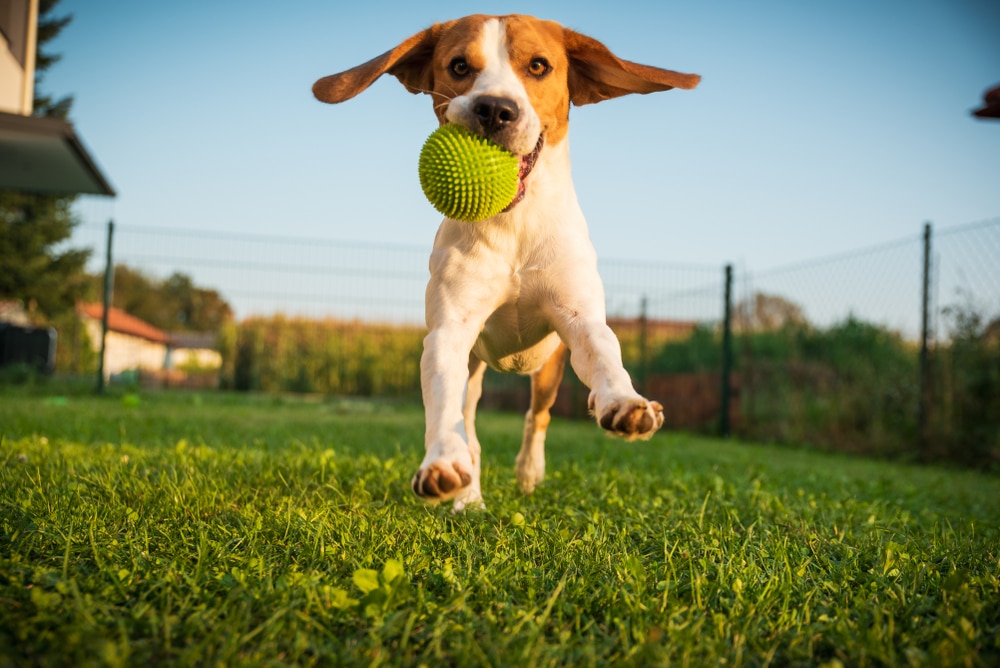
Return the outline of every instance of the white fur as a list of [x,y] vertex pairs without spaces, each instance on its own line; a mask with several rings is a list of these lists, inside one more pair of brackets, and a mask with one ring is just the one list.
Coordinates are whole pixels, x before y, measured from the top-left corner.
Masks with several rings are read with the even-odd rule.
[[[458,470],[468,473],[472,482],[453,493],[455,510],[482,506],[480,478],[481,449],[474,429],[475,405],[481,391],[482,364],[469,364],[469,352],[498,370],[528,373],[538,370],[563,340],[571,352],[570,361],[579,378],[591,389],[591,406],[596,416],[634,409],[651,411],[654,427],[647,433],[633,435],[645,439],[662,425],[662,415],[635,391],[622,363],[619,343],[606,323],[604,290],[597,269],[597,260],[571,179],[568,139],[553,145],[545,145],[534,168],[525,198],[509,212],[475,224],[445,219],[438,230],[430,260],[430,279],[426,292],[426,322],[429,329],[421,362],[422,391],[426,414],[425,456],[414,481],[415,485],[428,476]],[[524,86],[507,61],[502,22],[494,19],[486,22],[481,33],[488,62],[468,94],[451,99],[445,117],[451,121],[473,127],[472,102],[479,94],[501,95],[517,102],[522,112],[506,143],[515,153],[530,153],[539,138],[540,124]],[[536,429],[530,411],[516,468],[521,489],[531,492],[544,476],[544,427]]]
[[578,377],[592,390],[587,403],[600,425],[610,433],[631,440],[648,438],[663,425],[663,407],[636,394],[622,363],[619,343],[606,323],[603,289],[594,252],[572,183],[566,123],[569,106],[591,104],[623,95],[696,87],[701,77],[623,61],[599,42],[556,23],[525,16],[487,17],[475,15],[431,26],[365,63],[315,81],[312,92],[321,101],[334,104],[353,98],[386,72],[392,74],[412,93],[430,94],[438,121],[458,123],[486,136],[522,157],[522,168],[535,162],[510,210],[477,224],[444,219],[435,238],[426,297],[427,335],[421,360],[421,382],[426,414],[425,457],[411,484],[417,494],[432,501],[454,500],[454,510],[482,506],[480,446],[474,422],[486,366],[531,375],[532,397],[516,465],[518,482],[525,493],[533,491],[545,474],[544,441],[567,356]]
[[468,127],[474,127],[476,121],[472,106],[479,95],[494,95],[507,98],[516,103],[522,112],[516,123],[501,136],[493,138],[513,153],[520,155],[529,153],[535,146],[541,131],[541,122],[531,105],[524,87],[510,65],[503,25],[499,19],[491,19],[484,22],[479,39],[486,59],[486,66],[476,76],[475,85],[467,94],[455,97],[449,103],[445,116],[448,121]]

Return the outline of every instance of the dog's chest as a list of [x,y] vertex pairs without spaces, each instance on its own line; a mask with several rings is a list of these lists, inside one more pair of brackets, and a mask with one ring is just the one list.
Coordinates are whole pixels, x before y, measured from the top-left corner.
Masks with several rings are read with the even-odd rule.
[[523,300],[514,300],[500,306],[487,320],[473,351],[492,368],[501,372],[529,373],[539,368],[551,355],[558,343],[558,337],[554,334],[552,326],[544,316],[538,304]]

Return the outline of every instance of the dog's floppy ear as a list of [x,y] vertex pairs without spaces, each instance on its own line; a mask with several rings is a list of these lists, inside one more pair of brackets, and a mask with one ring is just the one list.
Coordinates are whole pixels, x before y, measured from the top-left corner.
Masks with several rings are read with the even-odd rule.
[[329,103],[338,103],[351,99],[366,89],[381,75],[387,73],[394,75],[412,93],[429,93],[431,89],[431,75],[430,70],[431,60],[441,29],[441,24],[437,24],[408,38],[394,48],[363,64],[340,73],[324,77],[315,82],[312,89],[314,96],[321,101]]
[[618,58],[599,41],[564,27],[564,42],[569,61],[568,83],[572,104],[584,105],[633,93],[643,94],[668,90],[672,88],[692,89],[698,85],[701,76],[693,74],[687,74],[639,64]]

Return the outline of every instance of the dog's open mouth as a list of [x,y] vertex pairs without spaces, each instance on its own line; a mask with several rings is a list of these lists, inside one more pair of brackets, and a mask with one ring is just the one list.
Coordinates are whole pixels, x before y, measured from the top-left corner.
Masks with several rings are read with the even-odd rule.
[[501,212],[507,213],[524,198],[526,191],[526,180],[536,163],[544,142],[544,134],[540,134],[535,148],[529,153],[520,157],[518,180],[518,191],[511,203]]

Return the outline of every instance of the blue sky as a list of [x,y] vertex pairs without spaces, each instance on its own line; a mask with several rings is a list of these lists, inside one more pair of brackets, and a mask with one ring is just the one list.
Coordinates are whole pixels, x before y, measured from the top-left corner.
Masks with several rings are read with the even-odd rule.
[[1000,124],[970,117],[986,89],[1000,82],[1000,6],[993,0],[882,2],[531,2],[290,2],[180,1],[165,3],[65,0],[57,8],[75,18],[51,48],[64,56],[43,81],[46,92],[76,96],[71,120],[120,194],[113,202],[85,201],[80,209],[88,219],[113,217],[119,224],[269,234],[429,246],[440,218],[421,195],[415,167],[422,142],[435,126],[429,97],[409,95],[393,78],[382,78],[369,91],[343,105],[329,106],[312,99],[313,80],[366,61],[434,22],[472,13],[528,13],[555,20],[601,40],[622,58],[703,75],[699,89],[625,98],[573,109],[570,135],[575,180],[595,245],[602,257],[720,265],[731,260],[761,270],[917,234],[925,220],[943,227],[1000,216]]

